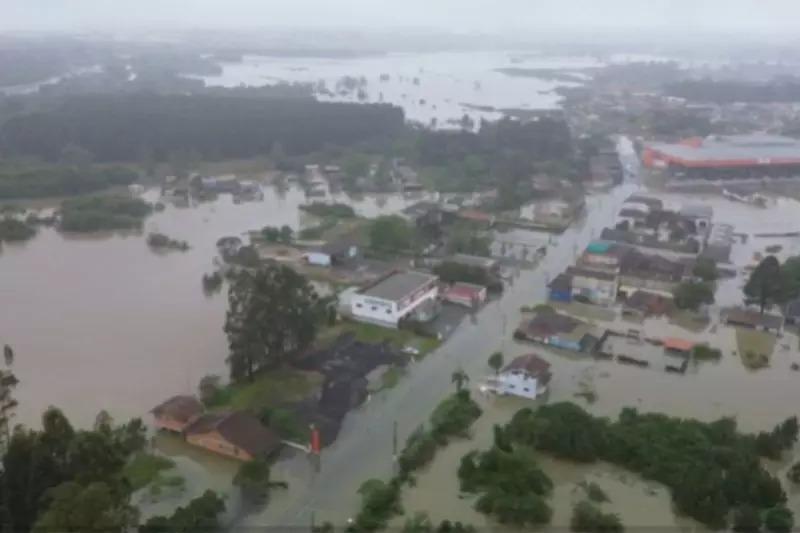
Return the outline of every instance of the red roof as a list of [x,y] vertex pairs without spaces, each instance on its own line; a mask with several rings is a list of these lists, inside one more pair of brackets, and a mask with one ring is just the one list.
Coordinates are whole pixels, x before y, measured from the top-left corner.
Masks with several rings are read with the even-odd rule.
[[694,347],[696,343],[688,340],[677,338],[668,337],[663,339],[663,345],[665,349],[683,352],[687,352],[691,351]]
[[520,356],[511,361],[503,370],[503,372],[515,370],[523,370],[534,376],[549,374],[550,365],[549,363],[534,353]]
[[473,299],[480,297],[480,293],[484,290],[484,287],[477,285],[465,283],[456,283],[446,291],[445,297],[448,298]]
[[166,416],[178,421],[186,423],[204,411],[204,407],[202,403],[193,396],[183,395],[173,397],[152,409],[152,413],[157,417],[161,417]]

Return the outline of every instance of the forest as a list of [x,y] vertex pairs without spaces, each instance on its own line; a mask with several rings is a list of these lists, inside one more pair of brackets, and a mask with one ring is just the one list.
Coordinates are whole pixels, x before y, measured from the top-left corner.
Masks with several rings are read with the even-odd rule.
[[273,145],[280,144],[288,155],[304,154],[320,149],[328,143],[347,145],[362,141],[391,137],[403,129],[404,115],[400,108],[381,104],[371,105],[319,102],[295,98],[259,98],[212,95],[161,95],[141,93],[137,94],[77,96],[66,97],[61,104],[53,109],[15,115],[7,120],[0,131],[0,150],[11,156],[32,156],[55,162],[69,145],[79,146],[91,153],[95,161],[139,161],[144,153],[163,162],[176,152],[197,152],[206,160],[245,158],[269,153]]

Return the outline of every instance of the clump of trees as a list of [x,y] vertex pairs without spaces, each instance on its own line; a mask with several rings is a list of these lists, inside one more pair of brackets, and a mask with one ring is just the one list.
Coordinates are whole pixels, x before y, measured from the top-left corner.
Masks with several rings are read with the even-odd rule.
[[64,201],[61,206],[60,213],[60,230],[76,232],[88,232],[109,230],[139,229],[143,221],[152,211],[152,206],[139,198],[132,198],[124,196],[98,196],[96,197],[77,198]]
[[699,257],[693,267],[693,275],[705,282],[715,282],[719,277],[719,272],[716,263],[713,259],[705,257]]
[[748,303],[755,303],[759,306],[762,313],[770,306],[776,304],[784,304],[793,299],[800,297],[800,256],[790,257],[782,265],[775,256],[770,255],[764,258],[757,266],[751,274],[744,288],[744,294]]
[[673,295],[675,305],[680,309],[686,309],[696,311],[703,305],[709,305],[714,303],[714,287],[712,283],[701,281],[686,281],[679,284],[675,289]]
[[624,528],[618,515],[604,512],[595,505],[587,501],[581,501],[574,506],[570,524],[571,530],[577,532],[596,533],[621,533]]
[[676,509],[713,528],[725,528],[733,511],[749,506],[763,512],[783,506],[786,496],[779,481],[760,464],[759,457],[778,458],[797,441],[798,425],[796,417],[788,419],[769,432],[750,435],[739,433],[734,419],[726,418],[710,423],[671,417],[661,414],[642,414],[632,408],[625,408],[615,422],[593,416],[573,403],[558,403],[540,407],[536,412],[525,408],[515,414],[504,433],[514,446],[528,446],[567,459],[584,462],[605,461],[622,466],[647,478],[661,482],[670,489]]
[[280,227],[266,226],[261,230],[261,234],[267,242],[274,243],[290,244],[293,239],[293,231],[291,227],[287,225],[284,225]]
[[230,286],[225,327],[230,349],[228,361],[233,381],[252,380],[259,369],[275,367],[287,361],[289,357],[310,346],[316,335],[320,324],[328,315],[329,302],[319,297],[306,278],[284,265],[269,264],[252,272],[244,272],[236,276]]
[[503,290],[503,285],[501,280],[491,274],[484,268],[477,266],[473,266],[451,261],[444,261],[433,268],[433,272],[443,281],[448,283],[463,282],[486,286],[491,291],[498,292]]
[[273,481],[271,478],[271,470],[269,462],[263,459],[258,459],[242,463],[233,479],[233,485],[239,488],[242,494],[243,500],[251,504],[258,505],[264,504],[268,498],[270,490],[277,488],[287,488],[288,484],[283,481]]
[[70,196],[89,193],[116,186],[124,186],[134,183],[138,177],[137,173],[127,168],[93,165],[79,168],[67,164],[37,165],[26,164],[0,165],[0,199],[53,197],[58,196]]
[[35,236],[36,234],[36,228],[23,221],[13,217],[4,217],[0,219],[0,241],[13,242],[25,241]]
[[337,203],[329,204],[321,202],[312,202],[311,204],[301,205],[300,204],[299,209],[315,216],[323,218],[331,217],[338,218],[354,218],[356,214],[353,208],[347,204]]
[[225,510],[224,500],[214,492],[207,489],[201,496],[192,500],[185,507],[178,507],[171,516],[156,516],[151,518],[139,528],[139,533],[193,533],[199,531],[216,531],[222,528],[218,518]]
[[413,227],[407,221],[401,217],[396,215],[389,215],[376,218],[369,227],[369,242],[371,247],[376,250],[401,251],[409,250],[414,246],[415,234]]
[[175,240],[164,234],[154,232],[149,234],[147,238],[147,243],[150,248],[156,250],[170,250],[187,251],[190,247],[186,241]]
[[692,356],[697,360],[707,360],[711,359],[716,360],[721,358],[722,354],[721,350],[714,348],[704,344],[697,344],[692,350]]

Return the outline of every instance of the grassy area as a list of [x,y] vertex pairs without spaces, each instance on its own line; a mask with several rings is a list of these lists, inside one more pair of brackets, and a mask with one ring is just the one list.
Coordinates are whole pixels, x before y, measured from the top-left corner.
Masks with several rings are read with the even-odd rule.
[[768,365],[772,355],[776,342],[776,337],[772,334],[745,328],[736,328],[736,333],[737,349],[745,365],[750,368],[759,368]]
[[407,373],[407,369],[405,367],[395,366],[391,366],[382,374],[380,387],[376,390],[387,390],[395,387],[403,376]]
[[375,325],[349,321],[345,321],[331,328],[326,329],[319,338],[319,343],[328,343],[343,333],[350,332],[354,334],[357,340],[368,343],[376,343],[388,341],[396,348],[412,347],[419,351],[419,354],[415,355],[415,359],[420,359],[438,347],[441,343],[437,339],[420,336],[410,331],[406,330],[387,328]]
[[700,332],[705,330],[708,326],[710,322],[707,316],[699,315],[687,310],[680,310],[670,315],[669,320],[670,323],[692,332]]
[[125,466],[123,470],[123,475],[129,482],[134,491],[142,488],[159,478],[161,472],[172,468],[176,465],[171,459],[146,453],[137,453]]
[[578,302],[562,303],[564,302],[551,302],[551,306],[558,310],[577,317],[595,321],[604,321],[609,322],[615,320],[616,313],[612,310],[600,306]]
[[222,409],[247,410],[257,415],[261,413],[265,408],[273,407],[281,403],[297,401],[304,399],[316,388],[320,386],[322,381],[322,376],[314,372],[306,372],[290,368],[282,368],[259,373],[251,383],[232,384],[220,390],[217,394],[209,403],[209,407],[216,409]]

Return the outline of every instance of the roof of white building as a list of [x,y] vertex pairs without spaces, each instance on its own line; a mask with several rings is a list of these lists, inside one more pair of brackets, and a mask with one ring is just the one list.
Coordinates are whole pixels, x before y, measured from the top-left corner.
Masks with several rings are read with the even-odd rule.
[[419,289],[438,279],[436,276],[414,271],[397,271],[392,273],[372,284],[360,290],[360,294],[376,298],[393,301],[398,301],[410,295]]

